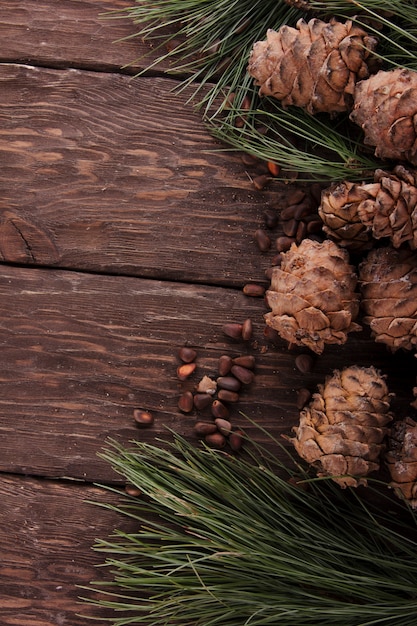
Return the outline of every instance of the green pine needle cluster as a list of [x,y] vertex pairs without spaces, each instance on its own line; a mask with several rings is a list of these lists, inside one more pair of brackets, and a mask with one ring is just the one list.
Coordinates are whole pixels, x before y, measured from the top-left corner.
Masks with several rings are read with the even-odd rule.
[[[363,148],[361,132],[349,122],[347,116],[340,116],[337,130],[328,116],[314,117],[306,115],[298,109],[285,110],[270,98],[259,99],[251,77],[247,74],[247,64],[254,42],[265,39],[267,28],[278,30],[284,23],[294,27],[298,19],[316,17],[326,20],[333,16],[341,20],[352,19],[378,38],[377,54],[384,70],[399,66],[417,70],[417,6],[413,0],[263,0],[137,0],[134,5],[115,15],[128,16],[140,28],[132,37],[138,36],[152,44],[153,53],[157,50],[157,58],[147,69],[162,61],[170,63],[170,71],[179,77],[179,89],[192,86],[192,102],[202,110],[210,131],[232,149],[258,155],[261,159],[276,161],[283,169],[299,173],[299,179],[337,180],[347,178],[354,180],[372,179],[372,172],[383,164]],[[243,117],[245,124],[237,124]],[[230,106],[231,94],[234,102]]]
[[[248,458],[239,458],[206,448],[198,448],[175,435],[174,440],[159,447],[135,441],[129,450],[116,442],[102,455],[125,480],[141,490],[143,497],[135,498],[122,494],[120,507],[106,506],[133,520],[137,529],[131,533],[117,531],[107,540],[98,540],[95,549],[104,555],[113,577],[111,582],[91,583],[89,602],[115,611],[112,625],[183,626],[314,626],[414,626],[417,622],[417,545],[416,524],[411,512],[402,518],[394,513],[395,505],[387,496],[379,494],[378,507],[363,501],[355,490],[342,492],[332,480],[312,480],[290,457],[285,465],[272,454],[258,449]],[[294,483],[294,477],[302,481],[307,490]]]

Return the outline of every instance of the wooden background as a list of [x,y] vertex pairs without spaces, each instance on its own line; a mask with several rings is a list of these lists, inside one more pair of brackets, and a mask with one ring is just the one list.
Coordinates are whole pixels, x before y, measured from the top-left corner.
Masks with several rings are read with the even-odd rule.
[[[219,355],[255,354],[256,381],[245,390],[231,420],[262,440],[262,436],[245,421],[244,413],[277,436],[290,433],[298,418],[295,395],[300,386],[314,390],[334,368],[352,364],[374,365],[386,373],[398,407],[407,412],[415,377],[415,360],[409,355],[389,355],[363,332],[351,337],[344,347],[327,349],[310,374],[302,375],[293,364],[298,351],[265,337],[263,318],[266,309],[262,298],[248,298],[241,290],[249,281],[267,286],[265,272],[275,251],[261,254],[254,240],[254,231],[263,225],[266,208],[284,208],[289,187],[273,182],[262,192],[256,191],[239,154],[225,150],[208,134],[197,112],[185,102],[190,94],[175,92],[176,82],[161,65],[137,79],[132,76],[150,62],[140,58],[147,49],[139,39],[115,42],[136,32],[129,19],[103,19],[104,12],[131,6],[132,0],[4,0],[0,5],[0,181],[0,496],[2,502],[0,532],[0,623],[4,626],[82,626],[79,586],[110,573],[94,568],[102,559],[90,549],[96,537],[105,538],[116,527],[130,529],[132,524],[85,501],[117,501],[94,483],[117,483],[121,480],[97,455],[110,436],[124,442],[136,437],[152,442],[156,436],[166,436],[167,425],[193,441],[194,414],[185,416],[176,407],[183,384],[176,378],[178,348],[186,344],[198,349],[198,371],[190,383],[215,372]],[[251,342],[231,342],[221,331],[225,322],[241,322],[250,316],[255,332]],[[151,429],[137,429],[132,416],[135,407],[152,411],[156,421]],[[88,608],[89,615],[107,616]]]

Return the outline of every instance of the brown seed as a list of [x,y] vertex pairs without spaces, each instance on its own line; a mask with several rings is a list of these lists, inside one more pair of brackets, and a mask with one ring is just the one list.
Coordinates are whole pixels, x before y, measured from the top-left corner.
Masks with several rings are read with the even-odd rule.
[[204,439],[207,444],[211,447],[218,449],[221,449],[225,447],[227,441],[225,436],[219,432],[214,432],[216,433],[206,435]]
[[138,497],[142,495],[142,491],[134,485],[128,484],[126,484],[125,487],[125,492],[130,496],[134,497]]
[[240,450],[243,444],[244,439],[244,435],[243,431],[239,430],[237,430],[232,432],[229,436],[228,440],[230,447],[232,451],[236,452]]
[[281,167],[276,163],[272,161],[268,161],[267,164],[268,169],[271,175],[275,177],[278,177],[280,173],[281,169]]
[[178,401],[178,407],[181,412],[185,413],[189,413],[193,410],[194,402],[193,394],[189,391],[185,391],[180,397]]
[[240,390],[241,384],[239,380],[238,380],[233,376],[221,376],[217,378],[217,384],[220,389],[228,390],[231,391],[236,392]]
[[224,334],[231,338],[236,339],[241,339],[242,337],[242,331],[243,325],[239,323],[228,323],[223,325],[222,329],[223,329]]
[[270,181],[271,177],[270,175],[264,175],[260,175],[253,178],[252,183],[256,190],[260,191],[261,190],[266,186],[269,181]]
[[254,297],[263,297],[265,293],[265,287],[261,285],[257,284],[253,284],[252,283],[244,285],[243,289],[243,293],[247,296]]
[[295,241],[293,237],[283,236],[276,238],[276,247],[277,251],[281,253],[289,250],[292,244]]
[[230,371],[232,364],[232,358],[227,355],[223,355],[219,357],[218,372],[220,376],[226,376]]
[[271,282],[273,274],[274,266],[270,266],[272,267],[267,268],[264,273],[266,278]]
[[148,411],[143,410],[139,409],[135,409],[133,412],[133,416],[135,421],[138,426],[143,427],[152,425],[154,421],[154,418],[152,414]]
[[252,322],[250,318],[249,318],[244,321],[244,322],[242,326],[242,330],[241,334],[244,341],[247,341],[251,339],[253,332],[253,326]]
[[297,231],[295,235],[296,243],[300,244],[302,240],[306,237],[307,233],[307,226],[305,222],[301,221],[298,224]]
[[277,253],[276,256],[275,254],[271,260],[271,266],[280,266],[282,262],[282,253]]
[[282,229],[285,235],[292,238],[296,235],[297,230],[298,226],[298,222],[294,219],[292,219],[286,221],[282,223]]
[[309,401],[311,397],[311,393],[308,389],[304,388],[302,388],[297,391],[297,394],[296,405],[299,410],[303,409]]
[[298,220],[305,218],[310,215],[312,210],[311,203],[305,201],[297,205],[296,209],[294,213],[294,218]]
[[285,221],[293,219],[295,217],[295,213],[297,209],[298,205],[294,204],[292,204],[288,206],[281,210],[280,217],[281,221]]
[[310,234],[316,233],[320,233],[321,232],[323,227],[323,222],[319,219],[321,218],[318,218],[308,221],[307,226],[307,232]]
[[217,395],[218,399],[223,402],[234,403],[238,402],[239,400],[239,394],[236,392],[230,390],[224,389],[220,389]]
[[254,236],[256,244],[257,244],[258,248],[261,252],[265,252],[269,250],[271,246],[271,240],[267,233],[262,229],[257,229],[255,232]]
[[200,411],[205,409],[206,408],[211,405],[212,401],[212,397],[210,394],[204,393],[198,393],[194,395],[193,399],[194,407],[198,410]]
[[229,420],[224,419],[220,418],[215,418],[215,423],[219,432],[225,436],[227,436],[231,433],[232,427],[232,426]]
[[306,193],[300,188],[294,188],[294,189],[288,192],[287,198],[288,204],[298,204],[306,197]]
[[183,347],[178,350],[178,355],[180,359],[183,363],[190,363],[195,360],[197,356],[197,351],[192,348],[187,347]]
[[295,359],[295,364],[298,370],[302,373],[308,373],[312,371],[314,365],[314,361],[313,357],[309,354],[299,354]]
[[196,368],[196,364],[197,363],[193,362],[191,363],[187,363],[182,365],[177,368],[177,376],[179,380],[183,381],[187,379],[188,377],[192,375]]
[[213,401],[211,409],[212,414],[214,418],[218,418],[227,419],[229,416],[229,411],[228,409],[221,401],[217,399]]
[[233,365],[236,365],[241,366],[245,368],[252,369],[255,367],[255,357],[252,355],[240,355],[242,356],[235,357],[233,360]]
[[249,384],[253,382],[254,378],[254,372],[249,369],[236,364],[231,367],[231,372],[238,380],[244,384]]
[[280,336],[277,331],[273,328],[267,325],[264,328],[263,334],[265,338],[269,341],[276,343],[279,343],[281,339],[280,340]]
[[259,160],[259,158],[255,156],[248,153],[243,153],[241,156],[241,160],[244,165],[248,166],[252,166],[256,164]]
[[206,422],[200,421],[195,423],[194,428],[195,433],[199,436],[204,436],[215,433],[217,431],[217,427],[214,422]]
[[267,209],[264,213],[264,217],[265,225],[268,229],[272,229],[276,228],[279,222],[279,217],[277,212],[271,209]]

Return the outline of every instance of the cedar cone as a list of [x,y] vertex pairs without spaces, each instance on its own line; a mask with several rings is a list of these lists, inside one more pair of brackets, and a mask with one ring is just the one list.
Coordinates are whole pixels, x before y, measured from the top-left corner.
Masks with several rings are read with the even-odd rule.
[[299,245],[292,244],[290,250],[282,255],[281,266],[273,268],[270,288],[266,294],[267,305],[273,310],[265,315],[266,323],[277,331],[281,337],[291,344],[307,347],[321,355],[326,344],[345,344],[349,332],[362,329],[354,322],[359,310],[359,296],[355,291],[357,277],[353,268],[349,263],[348,253],[329,239],[321,243],[305,238]]
[[417,72],[407,69],[398,68],[388,71],[382,70],[357,84],[354,95],[354,107],[350,116],[351,120],[361,126],[365,134],[364,143],[375,147],[375,155],[381,158],[397,160],[406,160],[417,166]]
[[368,61],[377,44],[377,40],[351,21],[342,23],[333,18],[327,23],[317,19],[311,19],[308,23],[301,19],[297,22],[295,29],[284,24],[277,32],[269,28],[266,40],[255,42],[249,61],[248,71],[260,88],[260,95],[272,96],[281,101],[283,106],[294,105],[304,108],[310,113],[326,112],[334,114],[351,109],[356,81],[369,77]]
[[319,392],[314,394],[310,403],[301,411],[299,427],[294,427],[295,436],[291,440],[299,455],[307,462],[317,467],[319,476],[331,476],[341,487],[367,485],[366,476],[371,472],[379,469],[379,458],[383,448],[383,441],[388,431],[387,424],[393,419],[390,410],[390,396],[384,379],[374,367],[350,366],[341,371],[335,370],[332,377],[327,377],[324,385],[318,385]]
[[323,230],[341,245],[351,250],[364,250],[370,248],[371,234],[376,239],[389,237],[393,246],[397,248],[406,242],[413,249],[417,249],[417,171],[398,165],[390,172],[379,169],[374,172],[374,182],[367,184],[355,184],[349,181],[334,185],[323,191],[318,212],[324,224]]
[[393,424],[390,435],[388,439],[388,451],[386,457],[386,462],[390,473],[391,479],[390,485],[399,497],[408,501],[413,509],[417,509],[417,423],[408,417]]
[[369,325],[376,341],[386,344],[393,352],[400,349],[415,350],[417,343],[417,255],[411,250],[404,248],[397,250],[389,246],[371,250],[359,267],[360,290],[362,295],[362,307],[365,314],[364,322]]

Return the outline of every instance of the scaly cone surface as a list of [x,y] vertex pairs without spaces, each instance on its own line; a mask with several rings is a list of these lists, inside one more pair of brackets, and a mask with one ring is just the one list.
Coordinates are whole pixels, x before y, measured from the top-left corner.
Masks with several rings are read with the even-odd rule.
[[350,366],[341,371],[335,370],[332,376],[327,378],[324,385],[318,385],[319,392],[313,395],[312,401],[301,411],[299,426],[294,428],[295,436],[291,440],[300,457],[317,468],[318,476],[329,476],[342,487],[364,485],[368,484],[365,477],[371,472],[378,470],[380,457],[388,430],[387,425],[392,419],[390,411],[390,396],[384,379],[374,367]]
[[394,247],[398,248],[405,243],[412,249],[417,249],[417,171],[398,165],[390,172],[379,169],[374,172],[374,183],[355,184],[347,181],[331,186],[322,192],[321,202],[318,211],[324,225],[323,230],[341,245],[351,250],[359,251],[369,249],[373,239],[389,238]]
[[417,254],[409,249],[403,248],[397,250],[390,246],[371,250],[364,261],[359,266],[360,291],[362,296],[361,305],[365,315],[363,321],[370,326],[373,335],[376,341],[386,344],[392,351],[402,349],[415,351],[417,344]]
[[328,23],[315,18],[307,22],[299,20],[295,28],[284,25],[278,31],[268,30],[266,40],[255,43],[249,60],[248,71],[260,88],[260,95],[271,96],[280,100],[284,107],[294,105],[305,109],[312,114],[323,112],[335,114],[351,109],[356,82],[369,76],[368,61],[376,47],[378,41],[361,28],[350,21],[343,23],[333,19]]
[[375,155],[381,158],[399,161],[406,161],[417,166],[417,72],[402,67],[387,71],[382,70],[357,84],[354,93],[354,108],[350,115],[351,120],[360,126],[364,132],[364,143],[375,147]]
[[348,253],[329,239],[321,243],[305,238],[299,245],[293,244],[288,252],[284,253],[280,267],[274,267],[272,274],[270,288],[266,294],[267,305],[273,310],[265,315],[266,323],[277,331],[281,337],[291,344],[307,347],[318,354],[322,353],[326,344],[345,344],[349,332],[361,330],[360,326],[354,322],[359,310],[359,295],[355,292],[357,277],[353,267],[349,263]]
[[417,423],[408,417],[393,424],[388,442],[388,451],[386,457],[386,462],[390,473],[391,479],[390,485],[395,491],[399,497],[405,499],[410,504],[413,509],[417,509]]

